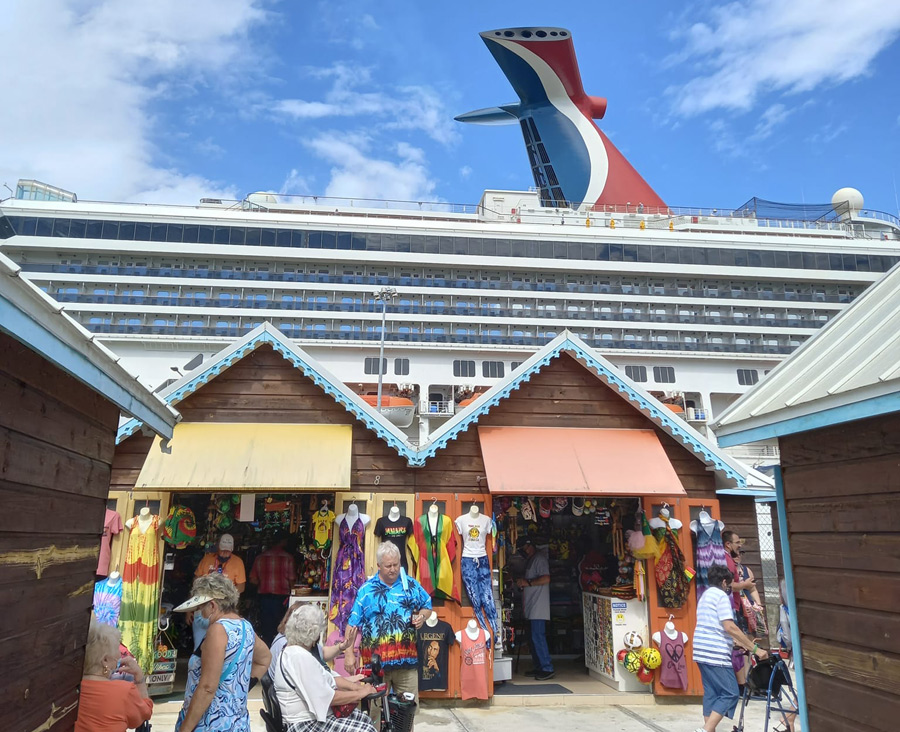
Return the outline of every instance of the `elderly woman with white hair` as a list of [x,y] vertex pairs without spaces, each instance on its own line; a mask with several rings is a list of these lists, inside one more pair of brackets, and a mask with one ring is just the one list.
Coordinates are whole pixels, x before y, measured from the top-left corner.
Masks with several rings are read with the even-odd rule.
[[[120,658],[120,635],[117,629],[99,622],[92,616],[85,652],[83,679],[81,684],[78,714],[74,728],[75,732],[124,732],[130,728],[135,728],[151,718],[153,703],[149,698],[144,676],[136,661],[132,657]],[[133,680],[109,678],[114,672],[131,675]]]
[[209,628],[204,639],[189,659],[187,684],[184,703],[175,726],[175,732],[250,732],[250,721],[247,705],[247,698],[251,677],[260,678],[266,671],[271,658],[270,650],[256,635],[249,621],[240,617],[237,611],[240,595],[233,582],[222,574],[209,574],[195,579],[192,588],[192,597],[174,610],[178,612],[192,611],[209,621]]
[[315,606],[306,605],[297,609],[286,622],[285,633],[287,643],[274,669],[273,684],[287,732],[374,732],[374,725],[369,717],[357,709],[346,716],[336,717],[332,707],[355,704],[374,691],[372,687],[338,676],[326,669],[315,654],[314,650],[326,626],[326,619],[323,612]]

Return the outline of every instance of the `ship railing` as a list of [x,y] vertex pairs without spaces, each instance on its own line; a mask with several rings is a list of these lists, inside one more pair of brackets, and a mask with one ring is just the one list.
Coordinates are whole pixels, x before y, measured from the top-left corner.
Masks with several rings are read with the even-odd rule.
[[385,285],[407,287],[525,291],[534,292],[668,296],[725,299],[736,299],[833,303],[849,303],[852,298],[848,295],[819,294],[790,292],[781,293],[750,287],[738,290],[712,287],[652,287],[635,285],[589,284],[566,282],[553,282],[535,283],[505,280],[482,280],[406,277],[387,277],[265,272],[242,272],[201,269],[156,268],[107,265],[93,265],[53,264],[26,262],[22,267],[28,272],[164,277],[195,279],[231,279],[253,282],[265,281],[298,283],[309,282],[337,285]]
[[430,415],[450,415],[454,414],[455,408],[455,403],[451,400],[440,400],[436,401],[432,400],[430,401],[423,401],[420,408],[420,411],[428,413]]
[[[601,351],[630,350],[687,352],[696,353],[732,353],[785,355],[794,351],[799,345],[773,345],[754,343],[708,342],[695,341],[625,340],[595,336],[585,333],[576,333],[589,345]],[[240,337],[258,323],[219,325],[156,325],[96,323],[87,322],[83,326],[93,333],[173,336]],[[449,333],[427,333],[421,334],[387,333],[384,340],[391,343],[412,342],[463,344],[482,346],[508,346],[540,347],[551,341],[559,334],[556,330],[538,335],[464,335]],[[287,336],[298,340],[355,341],[377,343],[381,337],[379,332],[311,330],[297,324],[280,323],[276,326]]]
[[900,218],[890,213],[876,210],[864,209],[860,209],[853,212],[852,216],[856,217],[881,221],[888,223],[899,229],[900,229]]
[[[438,306],[387,306],[387,313],[411,315],[436,315],[487,318],[509,318],[569,321],[641,322],[781,327],[818,329],[826,323],[822,320],[807,318],[771,318],[746,315],[709,315],[679,312],[663,313],[634,311],[630,312],[556,309],[550,310],[533,310],[501,308]],[[210,298],[139,296],[57,293],[53,296],[60,302],[72,302],[82,304],[119,304],[230,310],[235,309],[349,313],[381,313],[381,308],[373,304],[329,303],[268,300],[256,298],[243,299],[233,298],[222,299]]]

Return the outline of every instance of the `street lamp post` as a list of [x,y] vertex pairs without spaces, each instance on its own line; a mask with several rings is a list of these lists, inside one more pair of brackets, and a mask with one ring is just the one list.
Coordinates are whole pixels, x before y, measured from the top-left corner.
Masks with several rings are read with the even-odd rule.
[[386,307],[389,301],[392,301],[398,294],[395,288],[385,287],[375,293],[376,300],[380,300],[382,304],[382,316],[380,346],[378,365],[377,402],[377,410],[380,414],[382,410],[382,395],[384,364],[385,331],[386,323]]

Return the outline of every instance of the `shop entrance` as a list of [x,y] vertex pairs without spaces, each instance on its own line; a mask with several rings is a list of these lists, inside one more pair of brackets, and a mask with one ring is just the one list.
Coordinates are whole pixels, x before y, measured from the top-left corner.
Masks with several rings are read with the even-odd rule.
[[[535,497],[506,495],[493,498],[501,548],[501,595],[505,653],[512,658],[512,693],[528,695],[530,686],[537,693],[585,693],[646,692],[650,690],[616,661],[616,654],[625,647],[625,636],[633,631],[649,643],[647,604],[640,599],[646,592],[646,578],[639,575],[635,585],[634,560],[626,550],[625,532],[640,525],[641,499],[632,497],[599,497],[571,496]],[[519,549],[527,537],[546,558],[549,566],[550,621],[546,624],[546,639],[555,673],[552,679],[536,680],[525,673],[533,669],[531,624],[525,613],[522,590],[516,581],[526,576],[527,557]]]

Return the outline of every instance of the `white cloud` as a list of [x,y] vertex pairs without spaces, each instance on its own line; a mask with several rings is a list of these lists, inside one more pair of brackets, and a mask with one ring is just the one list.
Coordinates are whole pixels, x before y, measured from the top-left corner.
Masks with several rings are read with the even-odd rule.
[[370,68],[339,63],[330,67],[305,69],[311,78],[332,80],[332,85],[322,100],[280,99],[263,105],[278,117],[296,120],[335,118],[362,118],[368,128],[384,130],[406,130],[423,132],[438,143],[449,146],[459,140],[459,134],[450,113],[439,94],[432,88],[425,86],[407,86],[379,89]]
[[410,201],[433,200],[436,183],[430,176],[423,162],[424,158],[421,150],[405,143],[397,144],[396,149],[399,159],[395,161],[378,158],[370,155],[372,140],[364,135],[333,132],[319,134],[305,143],[315,155],[332,164],[329,181],[324,195],[335,197],[381,199]]
[[757,124],[751,139],[756,140],[762,140],[770,137],[776,127],[786,120],[795,110],[789,110],[784,104],[778,103],[770,106],[762,113],[760,120]]
[[5,8],[0,20],[0,64],[5,70],[2,93],[7,101],[0,119],[0,179],[14,182],[19,177],[36,178],[77,192],[83,198],[106,198],[123,200],[196,202],[200,196],[234,197],[237,191],[199,176],[179,171],[153,142],[165,132],[158,128],[153,103],[163,96],[191,94],[194,87],[221,81],[239,73],[238,60],[247,60],[246,33],[266,18],[260,0],[155,0],[143,4],[109,0],[93,3],[77,0],[18,1]]
[[308,195],[314,190],[312,185],[313,179],[311,176],[302,176],[297,169],[292,169],[285,179],[279,191],[280,194],[303,195]]
[[459,174],[460,178],[464,179],[468,179],[472,174],[473,170],[470,166],[466,165],[459,169]]
[[710,21],[696,23],[673,35],[684,46],[672,58],[677,65],[689,62],[702,71],[684,84],[670,89],[676,111],[686,116],[719,108],[746,110],[752,108],[760,95],[769,92],[808,92],[824,84],[838,84],[867,73],[872,60],[900,34],[900,3],[894,0],[741,0],[710,9]]

